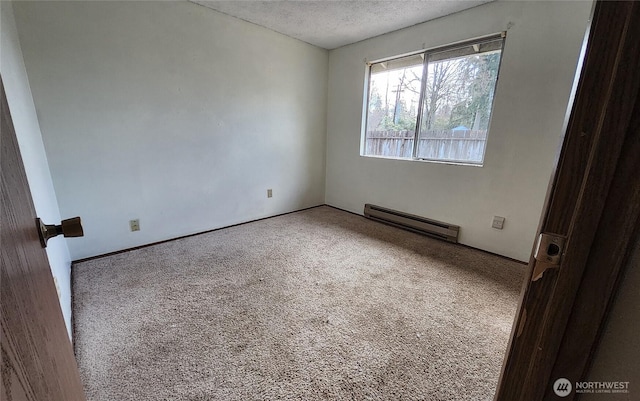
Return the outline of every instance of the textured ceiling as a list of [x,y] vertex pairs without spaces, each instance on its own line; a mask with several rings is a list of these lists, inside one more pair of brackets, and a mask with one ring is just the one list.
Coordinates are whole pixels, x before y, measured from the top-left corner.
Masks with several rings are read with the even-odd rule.
[[443,1],[435,0],[409,1],[402,0],[380,1],[355,0],[347,1],[326,0],[322,1],[310,0],[286,1],[279,0],[263,1],[244,0],[240,1],[215,1],[189,0],[195,3],[256,24],[320,47],[327,49],[332,49],[453,13],[483,4],[494,0],[447,0]]

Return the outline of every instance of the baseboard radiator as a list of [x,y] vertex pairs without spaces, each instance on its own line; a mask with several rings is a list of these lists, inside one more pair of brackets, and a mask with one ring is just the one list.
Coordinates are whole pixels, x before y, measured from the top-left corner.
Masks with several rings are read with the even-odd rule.
[[422,234],[456,243],[458,242],[459,226],[454,225],[398,211],[371,204],[365,204],[364,212],[365,217],[394,226]]

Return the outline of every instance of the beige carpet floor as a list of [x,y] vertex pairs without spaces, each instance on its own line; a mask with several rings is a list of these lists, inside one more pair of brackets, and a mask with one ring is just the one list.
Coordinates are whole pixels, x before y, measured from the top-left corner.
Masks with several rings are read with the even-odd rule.
[[510,260],[380,224],[352,214],[323,206],[77,264],[73,268],[75,331],[75,349],[83,381],[89,401],[162,400],[491,400],[496,386],[526,266]]

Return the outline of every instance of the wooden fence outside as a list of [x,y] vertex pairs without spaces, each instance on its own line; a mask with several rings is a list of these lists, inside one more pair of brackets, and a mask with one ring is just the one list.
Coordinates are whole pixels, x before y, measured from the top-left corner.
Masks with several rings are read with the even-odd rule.
[[[487,130],[432,130],[420,135],[416,157],[427,159],[461,161],[477,163],[482,162],[486,141]],[[412,158],[414,139],[414,131],[373,131],[367,133],[365,144],[365,155],[405,158]]]

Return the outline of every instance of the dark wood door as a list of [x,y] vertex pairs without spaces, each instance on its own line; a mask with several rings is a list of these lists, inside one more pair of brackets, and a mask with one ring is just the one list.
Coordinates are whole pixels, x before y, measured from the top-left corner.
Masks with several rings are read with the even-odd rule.
[[0,225],[1,255],[0,306],[2,366],[0,399],[7,401],[30,400],[47,401],[66,401],[85,400],[75,359],[65,326],[55,287],[45,251],[40,244],[35,222],[36,216],[3,86],[0,79],[1,101],[1,149],[0,160],[2,213]]
[[528,280],[524,288],[496,397],[496,401],[570,400],[580,396],[575,385],[584,379],[624,266],[633,248],[634,239],[640,229],[640,2],[626,1],[598,1],[595,7],[582,72],[554,180],[550,189],[546,210],[542,217],[540,231],[566,238],[565,246],[562,250],[559,268],[545,270],[545,262],[531,258]]

